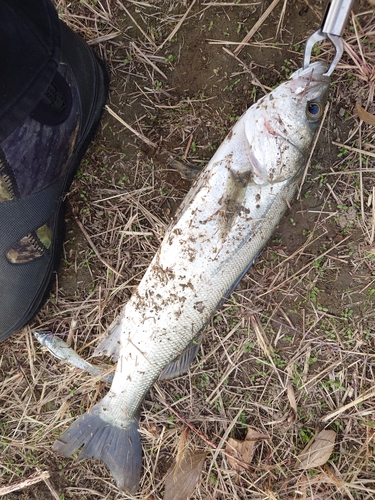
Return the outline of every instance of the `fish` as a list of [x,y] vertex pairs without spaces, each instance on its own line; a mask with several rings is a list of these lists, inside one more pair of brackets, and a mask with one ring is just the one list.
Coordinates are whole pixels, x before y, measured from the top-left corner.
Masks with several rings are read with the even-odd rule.
[[295,195],[317,130],[322,120],[329,90],[329,77],[324,76],[328,66],[320,61],[292,74],[289,80],[281,84],[250,107],[236,123],[207,165],[193,184],[168,228],[161,244],[137,288],[109,328],[110,335],[98,345],[94,354],[113,356],[117,361],[114,379],[108,393],[92,409],[81,416],[54,442],[53,450],[67,458],[83,446],[77,460],[95,458],[103,461],[109,469],[119,489],[133,493],[137,491],[142,470],[142,450],[139,432],[139,419],[142,402],[150,388],[159,379],[178,376],[186,372],[199,349],[200,335],[213,314],[237,285],[266,244]]
[[34,332],[34,336],[39,343],[48,349],[51,354],[58,359],[65,361],[75,367],[85,371],[96,377],[103,375],[101,380],[109,384],[113,382],[114,374],[112,373],[106,373],[108,370],[95,366],[86,361],[71,348],[69,347],[67,343],[57,336],[45,331],[38,330]]

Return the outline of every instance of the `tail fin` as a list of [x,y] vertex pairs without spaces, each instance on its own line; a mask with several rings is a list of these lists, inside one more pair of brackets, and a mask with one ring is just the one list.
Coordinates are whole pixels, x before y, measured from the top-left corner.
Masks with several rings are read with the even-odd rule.
[[127,427],[117,426],[102,419],[100,415],[100,403],[93,407],[92,411],[78,418],[71,426],[53,445],[53,451],[67,457],[70,456],[84,444],[78,460],[90,458],[95,458],[101,460],[106,464],[114,478],[119,489],[123,491],[127,490],[131,493],[135,493],[138,488],[142,464],[142,451],[138,427],[138,420],[130,419]]

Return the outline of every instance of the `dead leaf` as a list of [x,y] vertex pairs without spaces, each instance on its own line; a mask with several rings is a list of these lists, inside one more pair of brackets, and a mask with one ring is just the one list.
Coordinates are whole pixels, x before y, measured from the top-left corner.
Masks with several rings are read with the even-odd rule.
[[206,452],[194,452],[185,448],[184,455],[180,459],[179,465],[175,464],[171,467],[165,480],[165,489],[164,500],[187,500],[192,494],[199,480],[206,456]]
[[356,103],[356,108],[360,119],[367,124],[371,125],[375,125],[375,115],[367,111],[357,102]]
[[175,462],[174,471],[174,480],[176,480],[176,478],[179,467],[185,456],[188,443],[189,429],[185,428],[180,435],[177,449],[177,453]]
[[336,432],[332,430],[323,430],[318,433],[305,449],[297,458],[296,467],[301,470],[306,470],[324,465],[330,457],[334,448],[336,436]]
[[[254,452],[255,441],[240,441],[229,437],[226,445],[226,451],[232,453],[235,457],[244,462],[250,464],[252,460]],[[238,472],[244,469],[234,458],[227,456],[228,463],[230,467]]]
[[[225,450],[234,455],[238,459],[250,465],[255,451],[254,447],[257,441],[269,439],[269,436],[261,433],[251,428],[248,428],[248,431],[244,441],[231,438],[228,438]],[[238,472],[242,471],[245,468],[234,458],[227,456],[228,463],[230,467],[234,470]]]

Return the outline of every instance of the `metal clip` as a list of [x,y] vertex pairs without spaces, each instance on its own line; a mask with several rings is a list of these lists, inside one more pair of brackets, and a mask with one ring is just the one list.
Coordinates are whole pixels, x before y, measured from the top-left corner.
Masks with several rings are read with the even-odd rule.
[[347,23],[348,19],[354,0],[332,0],[327,6],[320,29],[310,36],[306,43],[303,64],[303,69],[307,68],[310,64],[311,55],[313,47],[316,43],[324,40],[329,39],[335,48],[335,56],[325,76],[330,76],[336,67],[342,56],[344,51],[342,36],[344,30]]

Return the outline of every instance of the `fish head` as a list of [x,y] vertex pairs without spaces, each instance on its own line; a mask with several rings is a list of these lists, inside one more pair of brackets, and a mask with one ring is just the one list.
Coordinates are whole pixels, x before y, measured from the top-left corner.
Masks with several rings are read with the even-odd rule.
[[305,69],[300,69],[291,75],[290,79],[279,86],[261,99],[245,113],[245,132],[249,147],[249,157],[254,173],[254,181],[259,184],[282,182],[295,177],[304,167],[313,142],[314,137],[324,115],[324,110],[328,95],[330,79],[324,75],[328,68],[326,64],[321,62],[315,62]]
[[34,336],[39,343],[44,346],[46,346],[46,343],[48,343],[49,339],[52,337],[51,332],[48,332],[40,330],[37,330],[33,332]]
[[72,351],[66,343],[61,339],[58,336],[54,335],[50,332],[39,330],[34,332],[34,336],[38,342],[42,345],[54,355],[58,359],[62,360],[67,358],[66,356],[67,352]]

